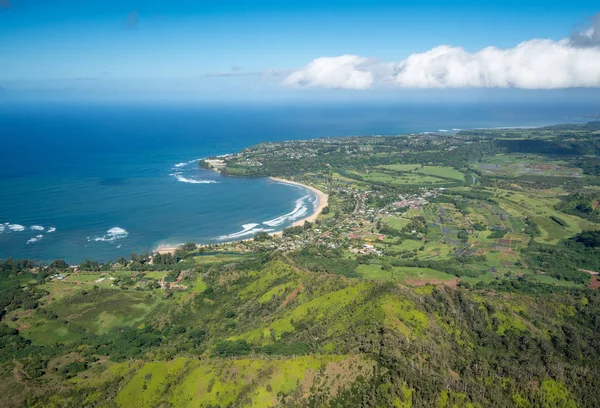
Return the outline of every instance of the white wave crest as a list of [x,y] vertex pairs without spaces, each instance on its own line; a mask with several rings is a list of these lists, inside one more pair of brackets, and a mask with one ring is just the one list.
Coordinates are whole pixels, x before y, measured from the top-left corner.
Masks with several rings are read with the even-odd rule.
[[219,183],[219,182],[212,180],[202,180],[190,179],[186,178],[180,173],[175,173],[170,175],[174,176],[178,181],[185,183],[198,184],[215,184]]
[[[97,237],[94,238],[94,241],[99,242],[113,242],[117,240],[117,239],[121,239],[125,238],[130,234],[124,229],[119,227],[115,227],[110,229],[109,229],[105,235]],[[89,237],[88,240],[89,242]]]
[[47,233],[51,233],[56,231],[56,228],[54,227],[49,227],[47,231]]
[[32,238],[30,238],[27,242],[27,244],[30,244],[38,242],[43,239],[43,235],[37,235],[36,237]]
[[175,164],[174,167],[179,168],[186,166],[186,165],[190,163],[188,162],[180,162],[182,163]]
[[23,225],[17,224],[6,224],[8,228],[9,229],[14,232],[21,232],[25,230],[25,228]]
[[309,194],[295,201],[295,209],[289,213],[268,221],[263,222],[263,224],[273,227],[279,226],[287,221],[292,221],[296,220],[300,218],[306,214],[308,210],[305,200],[310,198]]
[[42,226],[36,225],[30,227],[31,230],[39,231],[43,231],[46,229]]
[[229,240],[239,238],[244,236],[253,235],[259,232],[271,232],[275,230],[273,229],[255,228],[260,224],[252,223],[242,225],[243,230],[235,233],[218,237],[218,240]]

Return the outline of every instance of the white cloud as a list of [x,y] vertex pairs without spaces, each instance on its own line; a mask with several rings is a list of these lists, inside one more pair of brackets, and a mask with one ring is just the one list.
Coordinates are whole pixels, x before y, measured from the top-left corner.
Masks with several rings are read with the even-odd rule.
[[335,57],[323,57],[314,60],[301,70],[291,73],[284,81],[284,85],[295,86],[322,87],[330,88],[353,89],[367,89],[372,86],[374,79],[373,73],[369,71],[370,60],[366,58],[353,55],[344,55]]
[[368,89],[374,86],[394,86],[406,88],[497,88],[554,89],[580,87],[600,87],[600,14],[592,18],[590,26],[566,39],[556,41],[545,39],[535,39],[523,42],[513,48],[503,49],[489,46],[472,54],[460,47],[442,45],[425,52],[413,54],[400,62],[377,63],[371,59],[354,55],[345,55],[337,57],[326,57],[315,59],[305,67],[289,75],[284,81],[285,85],[353,89]]
[[529,89],[550,89],[580,87],[600,87],[600,48],[575,47],[567,40],[558,41],[544,40],[530,40],[510,49],[501,49],[494,47],[488,47],[475,53],[470,53],[459,47],[440,46],[424,53],[413,54],[396,66],[391,81],[399,86],[413,88],[451,88],[470,87],[505,88],[509,87]]

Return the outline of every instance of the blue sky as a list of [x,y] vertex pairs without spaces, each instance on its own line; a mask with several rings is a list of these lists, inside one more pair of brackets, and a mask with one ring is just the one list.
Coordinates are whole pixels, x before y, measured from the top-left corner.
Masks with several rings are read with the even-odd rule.
[[[401,88],[387,87],[384,70],[396,73],[409,54],[426,52],[443,44],[463,48],[467,59],[488,45],[509,50],[524,41],[535,39],[561,40],[590,25],[589,19],[600,11],[598,1],[433,1],[413,2],[391,1],[222,1],[34,0],[0,0],[0,86],[5,93],[103,95],[121,96],[146,95],[193,97],[197,96],[251,94],[261,95],[302,93],[309,87],[315,95],[340,88],[365,90],[369,93],[384,92],[411,93],[406,88],[423,87],[422,83],[402,79]],[[323,70],[341,72],[356,78],[360,84],[320,78]],[[311,61],[324,57],[336,57],[349,54],[359,57],[340,68],[340,60],[326,60],[310,69]],[[465,87],[488,87],[489,83],[468,79]],[[451,50],[448,64],[465,58]],[[509,78],[507,87],[523,87],[517,79]],[[583,86],[594,85],[596,71],[592,76]],[[594,56],[588,49],[580,61]],[[296,71],[300,71],[295,80],[285,80]]]

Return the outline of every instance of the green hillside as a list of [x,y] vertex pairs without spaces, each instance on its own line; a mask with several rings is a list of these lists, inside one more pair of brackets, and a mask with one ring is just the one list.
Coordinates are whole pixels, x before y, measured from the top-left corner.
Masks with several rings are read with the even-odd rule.
[[189,242],[170,254],[132,254],[131,259],[102,263],[87,260],[75,267],[58,260],[47,266],[29,260],[0,260],[0,389],[3,407],[494,407],[543,408],[599,407],[600,365],[600,225],[596,216],[600,179],[594,169],[600,131],[592,124],[586,126],[461,132],[453,138],[432,134],[395,137],[357,137],[263,144],[230,156],[222,172],[227,174],[284,176],[315,187],[329,195],[328,207],[315,222],[285,229],[280,237],[258,233],[254,240],[199,247]]

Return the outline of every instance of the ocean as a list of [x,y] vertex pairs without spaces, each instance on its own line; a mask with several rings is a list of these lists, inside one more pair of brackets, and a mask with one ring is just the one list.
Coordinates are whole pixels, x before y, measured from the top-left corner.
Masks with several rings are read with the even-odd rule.
[[232,153],[259,142],[350,135],[390,134],[510,126],[538,126],[560,123],[586,122],[582,115],[598,113],[600,109],[581,104],[545,105],[476,103],[459,105],[450,103],[428,104],[389,103],[317,104],[219,103],[215,104],[169,103],[144,104],[3,102],[0,106],[0,258],[26,258],[49,262],[55,258],[77,263],[86,258],[105,261],[136,252],[147,252],[161,244],[174,244],[186,242],[214,243],[251,237],[256,231],[278,231],[314,211],[315,195],[306,189],[260,179],[231,178],[198,168],[197,158]]

